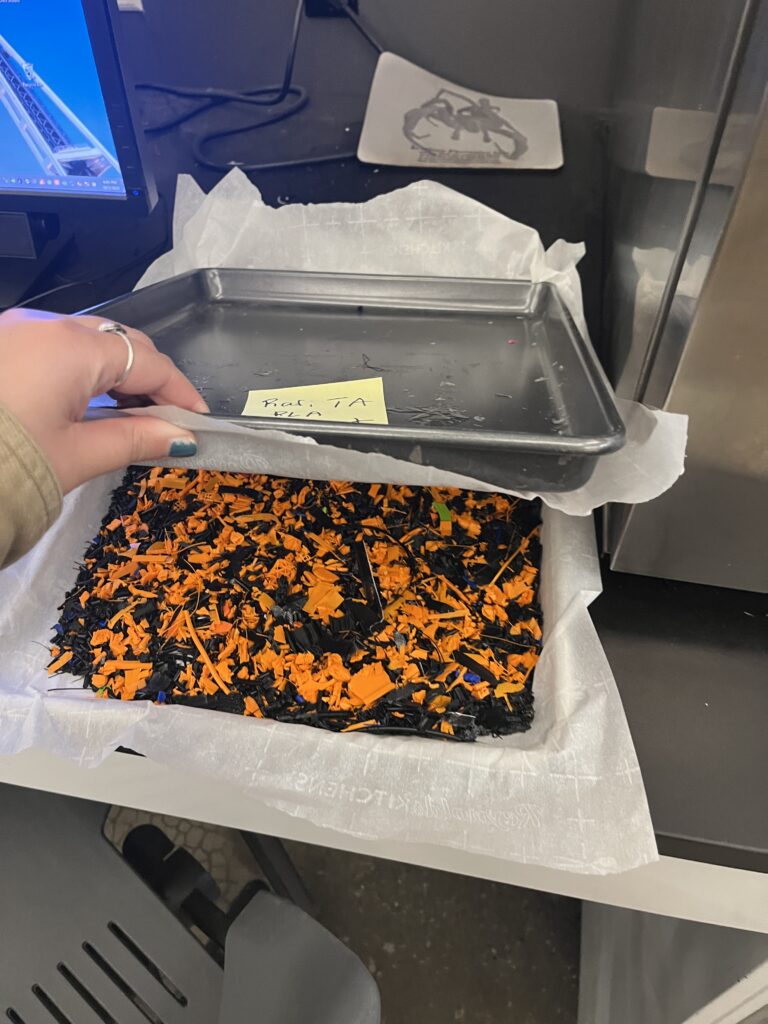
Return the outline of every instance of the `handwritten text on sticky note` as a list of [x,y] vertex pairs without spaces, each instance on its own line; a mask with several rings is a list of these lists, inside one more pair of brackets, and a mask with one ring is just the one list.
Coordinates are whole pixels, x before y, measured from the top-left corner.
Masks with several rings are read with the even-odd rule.
[[309,420],[387,424],[388,420],[381,377],[343,382],[250,391],[242,415]]

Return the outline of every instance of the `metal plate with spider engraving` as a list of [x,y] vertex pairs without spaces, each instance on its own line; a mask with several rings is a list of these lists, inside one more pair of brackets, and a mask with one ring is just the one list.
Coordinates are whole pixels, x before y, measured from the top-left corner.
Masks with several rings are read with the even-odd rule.
[[397,55],[385,52],[379,58],[371,87],[357,155],[365,163],[426,168],[455,168],[493,170],[553,170],[564,166],[558,104],[552,99],[523,99],[482,94],[440,77]]

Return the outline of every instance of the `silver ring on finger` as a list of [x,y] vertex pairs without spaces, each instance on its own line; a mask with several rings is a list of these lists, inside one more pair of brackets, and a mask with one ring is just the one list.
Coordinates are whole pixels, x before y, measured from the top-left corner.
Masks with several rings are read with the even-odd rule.
[[128,351],[127,363],[120,377],[110,390],[117,389],[125,382],[133,366],[135,353],[134,348],[129,336],[126,328],[121,324],[111,321],[106,321],[98,326],[99,332],[115,334],[122,338],[127,347]]

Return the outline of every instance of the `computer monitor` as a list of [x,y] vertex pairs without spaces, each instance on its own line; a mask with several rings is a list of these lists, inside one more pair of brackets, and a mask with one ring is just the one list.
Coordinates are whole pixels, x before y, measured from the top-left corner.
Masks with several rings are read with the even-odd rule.
[[0,210],[55,212],[107,202],[140,213],[154,204],[154,189],[143,168],[113,34],[114,0],[0,0]]

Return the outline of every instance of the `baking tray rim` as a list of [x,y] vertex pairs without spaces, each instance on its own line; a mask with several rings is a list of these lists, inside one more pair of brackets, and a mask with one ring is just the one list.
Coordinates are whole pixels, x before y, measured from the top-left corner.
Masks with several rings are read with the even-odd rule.
[[[222,278],[282,280],[286,279],[367,282],[405,282],[423,285],[487,287],[497,291],[512,286],[523,286],[529,290],[550,291],[585,364],[585,371],[595,391],[595,397],[608,429],[598,434],[557,436],[519,431],[486,431],[455,428],[326,422],[281,418],[272,417],[207,415],[211,419],[257,429],[269,429],[333,439],[397,442],[415,447],[421,444],[437,444],[451,448],[505,450],[511,453],[523,452],[590,457],[609,454],[623,447],[626,432],[605,373],[591,345],[581,334],[553,282],[535,282],[519,279],[445,277],[441,276],[335,273],[318,271],[207,267],[190,270],[132,292],[125,293],[82,311],[82,315],[98,315],[113,306],[144,294],[159,293],[171,286],[196,281],[213,282],[220,287],[206,288],[211,301],[246,301],[226,298],[221,287]],[[263,291],[264,299],[309,299],[317,304],[357,304],[342,295],[300,295],[295,292]],[[430,309],[449,312],[468,309],[467,302],[453,303],[438,300]],[[477,311],[493,310],[522,315],[503,303],[493,306],[477,303]],[[404,310],[424,307],[402,300],[397,305]]]

